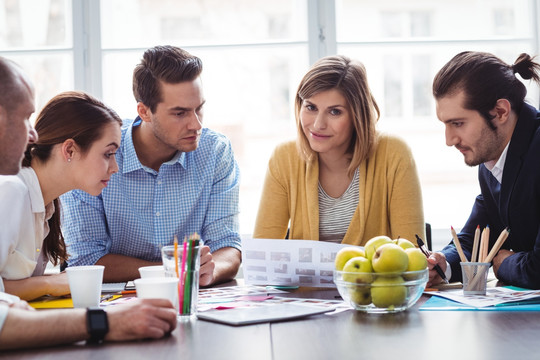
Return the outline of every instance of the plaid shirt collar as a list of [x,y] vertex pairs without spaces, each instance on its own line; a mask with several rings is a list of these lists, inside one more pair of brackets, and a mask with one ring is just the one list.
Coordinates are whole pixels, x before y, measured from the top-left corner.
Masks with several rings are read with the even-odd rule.
[[[156,171],[143,165],[139,160],[136,153],[133,142],[133,128],[140,125],[142,121],[140,117],[137,117],[132,123],[128,123],[122,128],[123,134],[122,143],[121,147],[122,151],[123,162],[122,173],[127,173],[141,169],[151,173],[157,173]],[[173,165],[177,163],[184,168],[186,168],[186,154],[183,152],[177,152],[175,156],[170,160],[164,163],[166,165]]]

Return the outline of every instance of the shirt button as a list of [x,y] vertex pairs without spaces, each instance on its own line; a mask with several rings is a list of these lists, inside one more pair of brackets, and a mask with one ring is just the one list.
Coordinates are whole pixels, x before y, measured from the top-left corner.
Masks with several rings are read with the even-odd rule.
[[158,185],[161,185],[162,183],[161,179],[160,181],[159,179],[157,182]]
[[160,211],[156,212],[156,216],[160,216],[160,212],[158,212]]

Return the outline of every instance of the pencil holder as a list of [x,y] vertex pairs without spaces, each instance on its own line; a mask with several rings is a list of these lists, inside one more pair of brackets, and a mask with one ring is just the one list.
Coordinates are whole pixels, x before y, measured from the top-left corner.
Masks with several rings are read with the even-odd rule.
[[166,246],[162,247],[162,259],[166,277],[176,277],[179,279],[178,288],[178,312],[179,316],[188,318],[196,313],[197,307],[199,286],[200,252],[203,245],[201,240],[185,240],[182,244]]
[[462,273],[463,291],[463,295],[486,295],[487,277],[490,265],[490,263],[472,262],[461,262]]

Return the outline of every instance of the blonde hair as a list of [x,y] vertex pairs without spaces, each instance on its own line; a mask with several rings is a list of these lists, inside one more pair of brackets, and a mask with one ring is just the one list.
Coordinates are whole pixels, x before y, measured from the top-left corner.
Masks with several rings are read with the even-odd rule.
[[301,81],[296,94],[295,103],[295,114],[298,132],[297,145],[300,155],[306,162],[312,161],[317,158],[316,152],[311,149],[307,138],[303,131],[300,119],[300,113],[303,101],[323,91],[334,89],[338,90],[345,98],[350,112],[355,131],[353,134],[348,152],[352,155],[348,170],[350,177],[361,163],[369,157],[376,144],[376,124],[380,116],[379,108],[369,88],[364,65],[358,61],[352,60],[345,56],[337,55],[325,57],[316,62],[306,74]]

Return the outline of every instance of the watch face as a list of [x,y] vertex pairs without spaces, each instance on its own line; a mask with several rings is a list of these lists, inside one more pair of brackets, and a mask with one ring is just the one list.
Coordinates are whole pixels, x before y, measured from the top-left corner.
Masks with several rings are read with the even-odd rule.
[[89,342],[94,342],[92,343],[100,342],[103,340],[109,329],[108,324],[107,314],[103,309],[99,308],[88,308],[87,313],[87,326],[88,332],[90,336]]
[[99,331],[104,331],[108,330],[107,315],[104,313],[92,313],[91,316],[92,330]]

